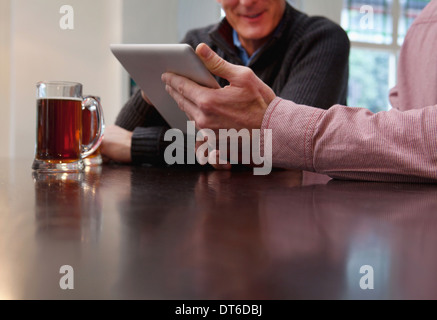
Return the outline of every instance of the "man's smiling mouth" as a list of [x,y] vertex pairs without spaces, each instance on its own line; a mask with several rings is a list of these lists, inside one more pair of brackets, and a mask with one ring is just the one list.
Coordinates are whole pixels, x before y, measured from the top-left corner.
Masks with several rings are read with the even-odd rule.
[[262,12],[254,14],[241,14],[240,16],[247,19],[256,19],[263,15],[265,11],[262,11]]

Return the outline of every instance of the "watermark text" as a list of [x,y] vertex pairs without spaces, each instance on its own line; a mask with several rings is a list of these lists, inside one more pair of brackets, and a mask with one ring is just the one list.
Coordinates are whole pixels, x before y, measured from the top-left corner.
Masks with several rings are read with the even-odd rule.
[[[272,129],[265,129],[261,137],[261,130],[255,129],[251,131],[244,129],[238,131],[234,129],[219,129],[218,138],[214,131],[209,129],[202,129],[196,133],[195,124],[193,121],[187,121],[186,140],[184,133],[178,129],[171,129],[166,132],[164,136],[164,141],[173,141],[166,149],[164,153],[165,162],[169,165],[180,164],[195,164],[196,158],[199,164],[223,165],[228,163],[234,164],[253,165],[254,175],[268,175],[272,169]],[[213,152],[219,150],[219,159],[210,156]],[[261,139],[263,139],[263,150],[261,150]],[[196,146],[196,142],[203,142],[201,144]],[[196,150],[195,154],[189,151],[189,150]],[[188,150],[186,157],[185,156],[185,150]]]

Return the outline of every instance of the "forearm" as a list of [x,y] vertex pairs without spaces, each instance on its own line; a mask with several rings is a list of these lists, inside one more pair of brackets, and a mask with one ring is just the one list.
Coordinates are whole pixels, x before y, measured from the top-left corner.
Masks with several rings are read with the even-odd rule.
[[437,106],[402,113],[396,110],[374,114],[365,109],[334,106],[327,111],[296,104],[277,98],[270,105],[264,118],[262,129],[272,129],[273,140],[272,147],[273,166],[277,167],[298,169],[326,174],[334,178],[375,181],[426,182],[437,182]]

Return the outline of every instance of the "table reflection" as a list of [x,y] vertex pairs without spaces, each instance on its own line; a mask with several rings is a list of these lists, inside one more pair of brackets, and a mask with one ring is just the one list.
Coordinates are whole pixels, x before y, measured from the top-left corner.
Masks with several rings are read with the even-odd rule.
[[262,235],[262,209],[264,194],[270,190],[285,190],[301,186],[302,182],[302,173],[298,171],[274,171],[268,176],[254,178],[250,173],[221,172],[215,171],[200,175],[195,187],[196,210],[195,227],[192,234],[188,240],[193,250],[191,256],[198,271],[194,279],[199,291],[204,293],[210,291],[213,299],[272,299],[271,291],[264,289],[268,284],[263,274],[269,267],[270,262],[266,257]]
[[[82,173],[42,174],[24,175],[17,163],[15,171],[11,172],[6,206],[0,213],[3,219],[2,238],[0,244],[0,278],[4,294],[19,297],[141,299],[394,299],[437,298],[437,282],[433,280],[437,264],[437,185],[369,183],[330,180],[326,177],[313,176],[309,180],[306,173],[275,170],[268,176],[254,176],[251,170],[220,171],[179,168],[165,168],[112,165],[90,168]],[[66,264],[73,266],[78,275],[73,292],[59,290],[59,267]],[[374,268],[374,290],[362,290],[360,286],[360,268],[366,264]],[[34,192],[34,197],[18,199],[21,191]]]
[[[332,181],[325,185],[315,185],[292,190],[285,190],[265,193],[264,207],[262,211],[263,241],[271,261],[270,280],[277,284],[278,291],[276,297],[287,296],[294,298],[306,297],[317,298],[385,299],[390,298],[437,297],[437,282],[431,280],[437,263],[437,254],[434,249],[437,244],[437,187],[429,185],[392,184]],[[375,290],[363,291],[359,284],[362,275],[359,268],[367,264],[374,268]]]
[[[169,199],[161,190],[153,203],[165,203],[160,210],[142,211],[134,210],[135,231],[123,247],[132,249],[134,244],[143,256],[127,269],[126,273],[140,273],[140,266],[147,266],[144,281],[131,282],[130,291],[134,286],[139,293],[145,285],[154,288],[152,297],[227,299],[372,298],[393,298],[392,287],[398,288],[399,297],[420,296],[419,288],[424,289],[428,297],[437,291],[437,285],[429,281],[422,287],[416,284],[431,278],[434,267],[418,275],[416,259],[420,258],[422,267],[437,264],[437,255],[431,250],[436,240],[435,231],[436,187],[427,185],[405,185],[332,181],[327,184],[302,186],[302,175],[295,172],[277,172],[261,181],[248,173],[222,172],[198,173],[194,188],[185,180],[185,188],[178,190],[179,197],[170,204]],[[364,291],[359,287],[362,265],[371,265],[375,270],[376,290]],[[144,186],[144,180],[137,176],[131,182]],[[423,243],[414,236],[428,238],[431,242]],[[395,261],[403,257],[411,257],[400,264]],[[131,199],[132,203],[141,199],[138,194]],[[430,229],[425,234],[421,228],[426,225]],[[425,217],[417,212],[426,212]],[[194,204],[190,200],[194,194]],[[148,202],[142,195],[142,201]],[[131,188],[138,190],[138,185]]]
[[195,204],[193,197],[194,188],[198,172],[189,170],[137,167],[131,167],[126,171],[131,174],[122,176],[122,185],[129,183],[129,187],[122,190],[130,190],[116,202],[119,212],[121,229],[119,271],[116,277],[114,291],[115,297],[149,299],[187,299],[195,297],[191,284],[192,270],[185,269],[187,254],[186,250],[183,246],[183,241],[191,231],[191,226],[193,222],[193,211]]
[[93,242],[98,241],[99,235],[101,229],[102,209],[101,199],[99,189],[101,171],[101,167],[87,167],[85,172],[45,173],[33,172],[32,176],[34,181],[35,191],[35,214],[37,230],[37,236],[48,241],[68,241]]

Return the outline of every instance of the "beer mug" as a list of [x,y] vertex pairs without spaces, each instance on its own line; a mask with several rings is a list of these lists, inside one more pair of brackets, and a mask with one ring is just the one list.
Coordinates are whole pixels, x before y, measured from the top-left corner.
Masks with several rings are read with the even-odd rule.
[[[37,85],[37,113],[35,158],[32,166],[33,170],[52,172],[75,171],[80,171],[84,169],[84,164],[83,159],[95,152],[100,145],[103,139],[104,125],[103,113],[101,105],[96,99],[89,97],[85,99],[82,96],[82,84],[73,82],[39,82]],[[97,123],[97,128],[96,133],[91,142],[86,145],[82,144],[82,137],[83,123],[82,114],[84,109],[91,110],[96,113]]]

